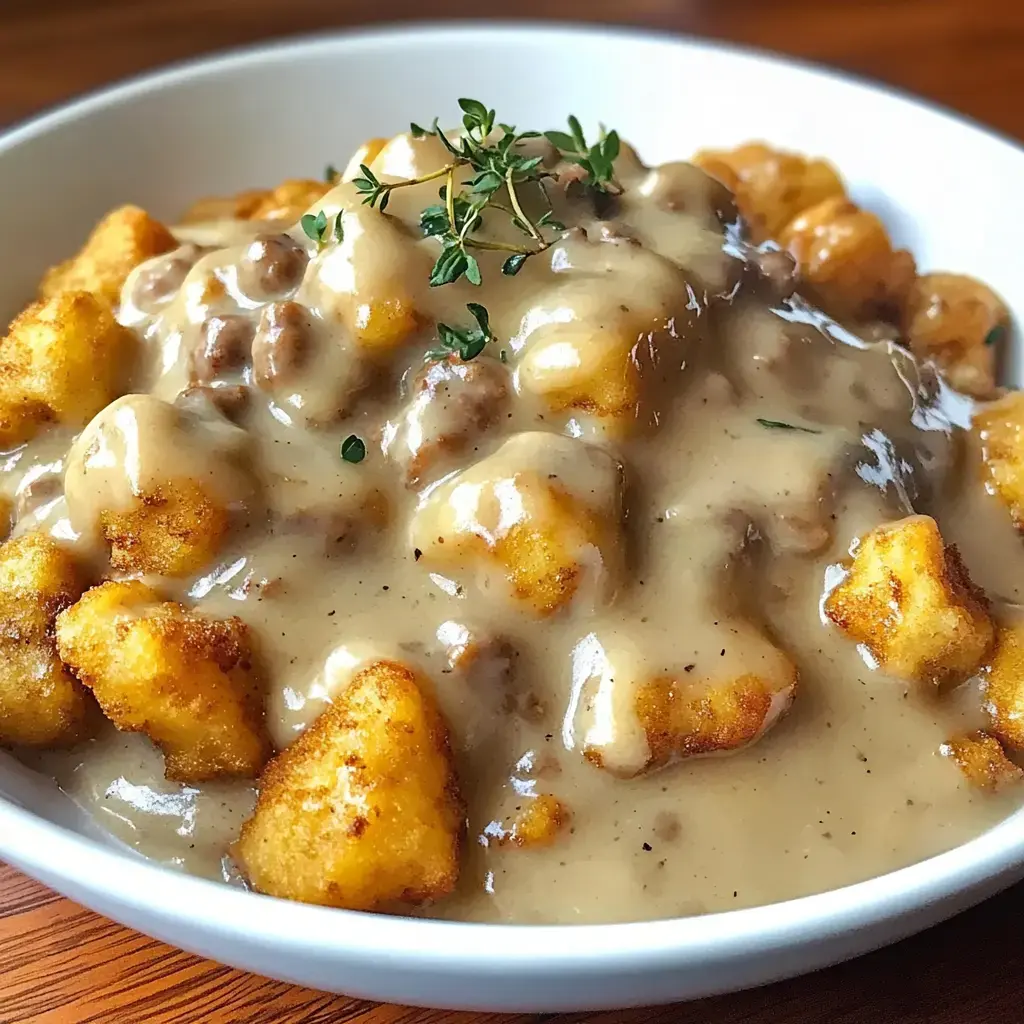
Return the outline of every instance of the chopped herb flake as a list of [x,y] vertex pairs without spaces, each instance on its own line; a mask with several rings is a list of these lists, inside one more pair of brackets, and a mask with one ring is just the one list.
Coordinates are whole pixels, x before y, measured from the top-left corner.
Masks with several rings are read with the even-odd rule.
[[760,425],[766,428],[788,430],[802,432],[812,434],[821,434],[822,430],[788,423],[787,422],[758,418],[757,421]]
[[341,448],[341,456],[344,461],[354,464],[358,464],[365,458],[366,452],[365,442],[361,438],[353,434],[347,437],[342,443]]

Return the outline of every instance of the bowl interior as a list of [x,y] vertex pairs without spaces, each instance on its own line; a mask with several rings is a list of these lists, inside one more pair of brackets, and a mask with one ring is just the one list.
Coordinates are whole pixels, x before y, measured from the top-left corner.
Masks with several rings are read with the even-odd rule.
[[[838,76],[725,48],[636,34],[502,26],[486,28],[430,28],[303,41],[178,68],[80,101],[7,134],[0,142],[0,314],[12,314],[31,296],[44,268],[71,253],[98,217],[110,207],[131,200],[168,219],[196,197],[299,176],[319,177],[327,163],[342,164],[360,141],[406,129],[409,120],[454,122],[457,96],[477,96],[497,109],[500,120],[540,129],[561,127],[567,112],[577,114],[586,126],[615,126],[649,163],[686,158],[697,148],[758,138],[834,160],[857,198],[882,216],[898,242],[911,247],[922,267],[971,272],[1001,291],[1019,321],[1024,315],[1024,252],[1015,243],[1011,226],[1024,221],[1024,151],[945,113]],[[68,829],[116,846],[48,782],[0,755],[0,797]],[[994,865],[1020,858],[1022,812],[984,837],[984,845],[954,851],[927,877],[937,885],[984,856]],[[884,890],[864,882],[848,906],[864,905]],[[1019,337],[1006,374],[1011,382],[1022,383]],[[827,912],[827,895],[796,902]],[[443,59],[455,47],[460,60]]]

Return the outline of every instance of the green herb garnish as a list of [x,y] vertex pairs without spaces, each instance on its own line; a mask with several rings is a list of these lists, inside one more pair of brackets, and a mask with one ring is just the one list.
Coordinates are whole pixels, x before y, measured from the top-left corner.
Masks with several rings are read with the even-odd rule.
[[987,346],[993,346],[1000,343],[1006,330],[1005,325],[1001,324],[995,324],[986,335],[983,342]]
[[[420,177],[383,182],[363,163],[353,183],[364,204],[385,213],[393,190],[443,179],[438,202],[420,212],[419,227],[424,237],[438,238],[440,250],[429,276],[430,287],[440,287],[464,279],[474,286],[481,285],[481,269],[473,250],[508,252],[501,268],[502,275],[515,276],[529,258],[550,248],[567,228],[554,217],[546,182],[554,177],[540,155],[530,156],[522,151],[525,141],[545,136],[563,159],[578,165],[586,172],[579,185],[592,191],[618,195],[622,190],[614,178],[614,162],[621,150],[617,132],[602,129],[597,143],[589,146],[577,117],[568,116],[569,132],[517,131],[515,126],[496,121],[496,112],[478,100],[462,97],[458,102],[463,114],[461,136],[454,141],[448,138],[435,118],[428,129],[414,122],[409,125],[413,139],[436,137],[451,156],[447,165]],[[476,321],[476,327],[458,328],[439,322],[437,326],[440,348],[428,352],[428,359],[457,354],[464,360],[473,359],[493,337],[485,308],[472,302],[467,307]],[[526,238],[520,245],[479,238],[484,209],[504,214]],[[546,209],[536,220],[524,210],[523,197],[529,192],[538,196]],[[473,172],[457,190],[455,172],[465,169]]]
[[440,347],[427,353],[427,358],[444,359],[454,352],[462,361],[468,361],[480,354],[488,342],[494,338],[489,325],[489,316],[487,310],[480,303],[468,303],[467,308],[476,322],[476,326],[469,328],[456,328],[440,322],[437,325]]
[[366,454],[366,448],[365,443],[361,438],[353,434],[347,437],[342,443],[341,448],[341,456],[343,460],[349,463],[356,464],[362,462]]
[[811,434],[822,434],[821,430],[769,419],[757,418],[757,422],[762,426],[767,428],[789,430],[803,432]]
[[613,164],[620,151],[620,140],[616,131],[606,132],[602,127],[599,141],[592,146],[587,143],[578,119],[570,114],[568,120],[570,134],[559,131],[549,131],[544,133],[545,138],[558,149],[564,158],[582,167],[587,173],[587,178],[583,179],[582,184],[598,191],[620,194],[622,190],[615,180]]
[[[521,151],[524,141],[542,136],[536,131],[517,132],[515,126],[497,122],[495,112],[476,99],[462,98],[458,101],[463,113],[463,135],[453,143],[434,120],[429,129],[412,122],[410,132],[416,140],[435,135],[453,158],[444,167],[421,177],[384,183],[364,164],[354,184],[364,203],[385,211],[394,189],[445,178],[440,194],[442,202],[426,208],[420,215],[420,229],[426,237],[437,237],[443,246],[430,275],[430,286],[439,287],[465,278],[473,285],[481,284],[479,264],[469,249],[509,251],[501,271],[508,277],[518,273],[526,259],[549,248],[556,239],[545,235],[544,228],[559,234],[567,228],[554,218],[544,181],[552,177],[541,156],[528,156]],[[588,174],[581,184],[594,190],[618,193],[621,189],[614,180],[612,163],[621,149],[617,132],[603,133],[597,145],[588,146],[577,118],[569,117],[571,135],[554,131],[545,134],[564,158],[584,168]],[[486,207],[500,211],[530,240],[520,245],[489,241],[474,236],[482,225],[482,212]],[[537,189],[548,210],[535,221],[524,211],[522,197],[525,189]],[[467,167],[474,172],[457,193],[455,189],[455,171]]]
[[[317,243],[318,250],[323,248],[328,242],[328,233],[329,220],[322,209],[316,214],[306,214],[301,217],[300,224],[303,231],[309,238]],[[339,243],[343,242],[344,232],[342,221],[343,212],[339,211],[333,222],[333,237]]]
[[333,184],[337,182],[340,177],[340,173],[333,164],[328,163],[325,168],[324,175],[324,180],[326,183]]

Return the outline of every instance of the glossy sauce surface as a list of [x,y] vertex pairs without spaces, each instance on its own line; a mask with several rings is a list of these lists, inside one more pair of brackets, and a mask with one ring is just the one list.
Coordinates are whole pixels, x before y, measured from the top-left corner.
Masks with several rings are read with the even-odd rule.
[[[483,285],[427,286],[437,242],[418,237],[418,211],[436,200],[433,183],[396,191],[386,217],[362,205],[351,184],[333,189],[316,208],[344,218],[345,241],[320,250],[297,228],[278,238],[277,274],[255,267],[258,224],[181,229],[186,277],[157,300],[139,292],[146,265],[129,278],[119,318],[142,336],[148,357],[135,389],[172,403],[191,384],[250,388],[233,426],[202,395],[188,399],[183,431],[167,408],[130,396],[68,450],[69,438],[40,438],[6,460],[1,487],[12,496],[51,478],[45,503],[25,502],[16,533],[42,524],[104,571],[95,531],[100,509],[122,504],[149,474],[208,477],[233,511],[232,530],[214,565],[183,581],[157,580],[163,592],[215,615],[239,615],[252,627],[262,657],[270,731],[281,748],[310,723],[360,662],[383,655],[421,666],[447,715],[469,818],[459,891],[425,913],[468,919],[567,922],[648,919],[764,903],[848,884],[952,847],[1007,814],[1017,798],[973,792],[938,747],[954,733],[982,724],[976,684],[938,698],[876,672],[818,610],[830,567],[845,557],[858,534],[915,510],[933,515],[1004,616],[1018,600],[1019,542],[1004,512],[979,484],[976,455],[962,430],[970,406],[885,343],[870,346],[765,279],[727,226],[733,215],[710,180],[686,163],[647,170],[627,150],[616,169],[626,194],[602,219],[571,193],[556,197],[556,213],[574,228],[510,279],[482,252]],[[236,782],[184,787],[163,781],[161,756],[145,739],[111,730],[73,752],[40,756],[41,765],[118,836],[147,855],[186,869],[237,882],[227,851],[254,800],[252,786]],[[442,568],[434,543],[456,508],[482,534],[532,499],[523,466],[588,511],[598,532],[570,605],[540,617],[511,598],[504,574],[470,559]],[[763,736],[745,750],[644,771],[651,752],[633,709],[637,685],[665,673],[705,680],[773,670],[779,648],[798,666],[797,685],[781,689]],[[603,417],[559,398],[577,386],[581,371],[625,347],[639,390],[627,416]],[[423,380],[423,352],[434,345],[434,321],[466,324],[466,301],[486,304],[497,340],[472,362]],[[524,849],[501,841],[516,813],[539,792],[558,796],[572,817],[550,846]],[[373,164],[378,175],[423,175],[445,162],[439,143],[398,137]],[[236,331],[246,356],[209,359],[211,332]],[[340,459],[341,440],[353,433],[366,440],[367,458],[357,465]],[[466,666],[458,649],[477,641],[485,652]],[[273,358],[256,358],[259,337],[274,337]],[[453,433],[461,439],[433,453],[426,442]],[[401,343],[379,344],[398,323]],[[484,237],[508,240],[497,221]]]

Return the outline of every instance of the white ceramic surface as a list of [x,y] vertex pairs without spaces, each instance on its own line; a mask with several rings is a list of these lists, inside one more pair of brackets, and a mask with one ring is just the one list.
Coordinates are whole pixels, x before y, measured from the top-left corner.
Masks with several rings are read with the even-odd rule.
[[[591,126],[601,119],[636,144],[648,162],[684,157],[700,145],[727,144],[758,137],[832,158],[852,183],[855,196],[883,215],[899,242],[911,246],[923,267],[967,269],[996,287],[1024,317],[1024,255],[1014,231],[1024,220],[1024,151],[955,117],[880,89],[811,68],[704,43],[625,32],[517,26],[415,28],[304,40],[186,65],[111,89],[55,111],[0,138],[0,314],[12,313],[31,292],[43,268],[70,252],[103,210],[129,200],[168,216],[193,197],[299,175],[317,176],[367,137],[403,130],[410,120],[453,119],[458,95],[479,96],[497,108],[503,121],[554,128],[570,110]],[[771,906],[683,920],[587,927],[496,927],[366,915],[285,903],[161,869],[116,846],[47,782],[0,755],[0,857],[89,907],[176,945],[265,975],[362,997],[425,1005],[496,1010],[582,1009],[662,1002],[758,984],[822,966],[898,939],[963,909],[1024,875],[1024,811],[958,849],[903,870],[837,891]]]

